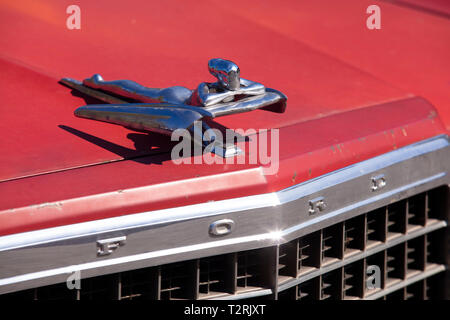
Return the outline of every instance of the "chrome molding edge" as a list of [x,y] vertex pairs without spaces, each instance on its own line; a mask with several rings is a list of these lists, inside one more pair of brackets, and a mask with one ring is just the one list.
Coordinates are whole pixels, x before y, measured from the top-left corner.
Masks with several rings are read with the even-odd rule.
[[[72,272],[80,271],[83,278],[220,254],[277,245],[376,208],[438,186],[450,184],[449,172],[450,144],[448,136],[440,135],[344,168],[278,192],[141,213],[0,237],[0,294],[65,281]],[[219,221],[226,221],[230,227],[221,234],[210,234],[211,225]],[[322,198],[327,204],[320,210],[311,210],[311,202]],[[108,254],[98,255],[98,243],[104,245]],[[381,177],[385,180],[374,191],[373,181]],[[114,243],[113,239],[122,239],[121,245]]]

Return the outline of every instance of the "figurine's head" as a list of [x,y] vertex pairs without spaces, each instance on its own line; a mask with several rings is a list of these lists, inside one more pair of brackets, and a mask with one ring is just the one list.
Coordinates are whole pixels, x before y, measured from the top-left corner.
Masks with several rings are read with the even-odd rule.
[[231,61],[217,58],[209,60],[208,64],[209,72],[218,79],[219,84],[226,89],[233,91],[239,89],[240,85],[240,72],[239,68],[236,64]]

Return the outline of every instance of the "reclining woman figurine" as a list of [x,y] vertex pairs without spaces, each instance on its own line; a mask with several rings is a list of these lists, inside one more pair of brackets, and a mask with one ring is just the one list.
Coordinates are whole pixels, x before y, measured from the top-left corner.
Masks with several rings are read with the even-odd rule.
[[88,87],[101,90],[132,99],[147,103],[161,103],[182,104],[196,106],[210,106],[219,103],[233,101],[235,97],[243,95],[248,96],[260,95],[265,93],[265,87],[261,84],[248,80],[240,78],[240,71],[238,66],[234,63],[230,61],[222,59],[211,59],[208,64],[208,68],[210,73],[217,78],[218,82],[210,83],[202,82],[194,91],[181,86],[176,86],[162,89],[145,87],[131,80],[126,80],[104,81],[102,77],[98,74],[93,75],[92,77],[84,80],[83,84]]
[[[130,80],[104,81],[102,77],[97,74],[81,82],[70,78],[64,78],[60,81],[66,85],[81,92],[111,104],[102,104],[86,105],[75,110],[75,115],[79,117],[121,125],[138,131],[155,131],[170,135],[175,129],[188,129],[192,127],[194,122],[205,118],[209,119],[231,114],[240,113],[260,109],[281,113],[285,110],[287,97],[279,91],[265,87],[259,83],[240,78],[240,71],[237,65],[230,61],[222,59],[211,59],[208,64],[210,73],[217,78],[217,82],[211,83],[203,82],[194,90],[190,90],[184,87],[176,86],[162,89],[148,88]],[[134,102],[130,102],[122,97],[134,100]]]

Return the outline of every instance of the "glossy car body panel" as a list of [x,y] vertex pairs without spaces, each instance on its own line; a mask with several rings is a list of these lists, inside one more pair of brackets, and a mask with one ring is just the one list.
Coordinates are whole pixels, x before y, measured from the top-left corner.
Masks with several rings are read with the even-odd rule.
[[[218,165],[187,164],[175,165],[168,154],[158,155],[64,171],[1,183],[0,190],[4,196],[0,216],[0,234],[6,234],[139,212],[276,191],[413,143],[441,134],[445,131],[432,106],[422,99],[412,98],[407,100],[361,109],[287,127],[280,129],[279,172],[275,175],[264,175],[258,165]],[[302,132],[302,139],[289,139],[296,136]],[[369,118],[371,125],[366,125]]]
[[[365,212],[449,183],[449,164],[445,160],[450,156],[450,144],[447,136],[442,135],[401,148],[277,192],[153,211],[21,233],[0,237],[0,259],[4,261],[0,267],[0,293],[63,281],[74,270],[79,270],[87,277],[195,258],[283,244],[296,238],[350,218]],[[379,250],[402,242],[406,238],[411,239],[432,231],[446,227],[447,223],[434,215],[424,226],[410,225],[404,235],[389,235],[397,239],[397,243],[389,241],[374,249]],[[229,221],[234,225],[230,232],[219,235],[210,233],[213,224]],[[106,255],[98,253],[99,245],[118,241],[122,243]],[[319,198],[328,204],[319,213],[309,211],[311,202]],[[382,174],[386,183],[381,189],[373,190],[371,180]],[[295,279],[290,285],[296,285]],[[360,251],[359,257],[365,253]]]
[[[0,5],[1,24],[14,32],[3,32],[0,41],[0,60],[1,132],[0,148],[7,151],[0,156],[0,231],[2,235],[152,210],[276,191],[433,136],[447,133],[450,127],[448,77],[448,42],[440,41],[450,37],[449,21],[439,16],[381,1],[384,28],[376,32],[365,29],[366,7],[373,2],[356,0],[343,3],[334,1],[277,3],[269,2],[253,8],[253,2],[187,1],[169,1],[159,2],[137,1],[133,4],[90,1],[82,2],[82,30],[68,30],[65,26],[66,4],[59,1],[8,1]],[[91,122],[73,117],[73,109],[87,102],[56,82],[65,75],[81,79],[99,71],[106,79],[127,78],[151,86],[184,85],[191,88],[208,79],[206,64],[209,58],[218,56],[235,60],[241,68],[242,75],[283,91],[289,98],[287,111],[282,115],[261,111],[225,117],[218,122],[229,128],[280,128],[280,170],[276,176],[264,176],[258,165],[174,166],[166,155],[171,146],[164,137],[138,133],[108,124]],[[420,95],[432,102],[436,110],[428,103],[414,95]],[[409,28],[417,22],[421,28]]]

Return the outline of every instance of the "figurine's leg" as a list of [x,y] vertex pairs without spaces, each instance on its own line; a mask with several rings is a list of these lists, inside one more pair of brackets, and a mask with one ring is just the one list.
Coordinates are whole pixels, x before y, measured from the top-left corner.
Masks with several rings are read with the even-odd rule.
[[183,103],[190,97],[191,93],[189,89],[182,87],[173,87],[164,89],[152,88],[148,88],[130,80],[126,80],[104,81],[100,75],[96,74],[90,78],[84,80],[82,84],[95,89],[100,89],[111,93],[130,98],[143,102],[150,103]]
[[100,74],[96,74],[89,78],[84,80],[83,84],[89,87],[96,89],[100,89],[111,93],[145,102],[161,102],[158,98],[160,95],[160,89],[147,88],[133,81],[129,80],[104,81]]

